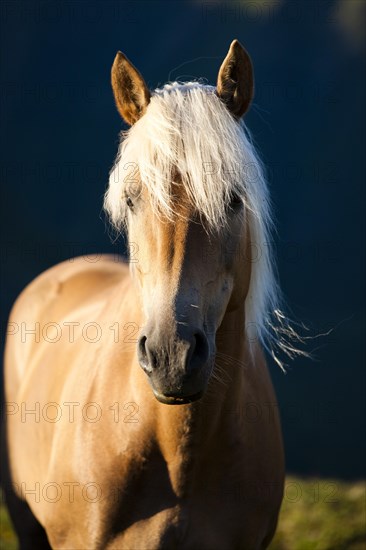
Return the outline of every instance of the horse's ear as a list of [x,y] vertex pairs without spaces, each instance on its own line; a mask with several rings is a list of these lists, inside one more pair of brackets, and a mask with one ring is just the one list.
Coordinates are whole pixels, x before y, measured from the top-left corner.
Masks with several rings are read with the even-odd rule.
[[231,43],[229,51],[220,68],[217,83],[217,94],[227,106],[229,110],[235,117],[240,118],[247,111],[254,94],[254,85],[253,70],[251,60],[248,54],[238,40],[235,40]]
[[150,93],[143,78],[139,72],[127,58],[123,53],[119,51],[116,56],[111,71],[111,79],[112,87],[117,108],[124,120],[130,125],[134,124],[145,112],[150,100]]

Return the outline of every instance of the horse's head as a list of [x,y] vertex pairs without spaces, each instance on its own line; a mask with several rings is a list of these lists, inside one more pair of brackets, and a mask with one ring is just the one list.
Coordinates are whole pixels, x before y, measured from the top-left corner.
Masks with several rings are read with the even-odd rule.
[[149,380],[158,401],[171,404],[192,402],[203,394],[213,370],[215,353],[215,336],[226,312],[243,306],[251,283],[250,238],[254,225],[249,222],[250,213],[260,217],[256,209],[265,208],[266,198],[264,190],[254,193],[249,189],[257,183],[259,166],[251,145],[239,120],[248,108],[253,94],[253,78],[250,58],[238,41],[234,41],[220,69],[216,88],[197,83],[169,84],[151,95],[141,75],[122,53],[118,53],[112,67],[112,85],[118,110],[131,128],[122,142],[117,162],[111,174],[110,185],[106,198],[106,207],[117,226],[124,219],[132,253],[131,266],[139,284],[146,321],[138,342],[138,359]]

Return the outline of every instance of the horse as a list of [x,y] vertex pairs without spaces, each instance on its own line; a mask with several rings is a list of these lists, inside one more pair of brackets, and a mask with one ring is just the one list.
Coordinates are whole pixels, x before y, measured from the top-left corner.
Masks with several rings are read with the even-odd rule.
[[62,263],[41,274],[19,296],[10,315],[5,357],[5,378],[8,462],[14,495],[8,502],[22,548],[123,549],[257,550],[267,548],[275,532],[284,488],[284,455],[278,407],[265,358],[265,349],[273,350],[276,343],[286,350],[283,337],[287,330],[276,330],[275,321],[285,318],[278,307],[280,296],[271,249],[272,212],[264,168],[243,119],[254,96],[252,59],[240,43],[234,39],[219,70],[216,87],[200,81],[169,83],[151,93],[138,69],[119,51],[112,66],[111,81],[117,109],[130,128],[122,133],[117,158],[111,171],[103,205],[117,233],[127,232],[130,261],[110,255],[91,260],[82,256]]

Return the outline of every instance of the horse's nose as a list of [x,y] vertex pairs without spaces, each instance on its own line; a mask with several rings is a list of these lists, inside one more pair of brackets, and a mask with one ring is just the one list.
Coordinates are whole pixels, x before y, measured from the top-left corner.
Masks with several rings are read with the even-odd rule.
[[201,329],[189,330],[186,327],[178,329],[172,338],[167,338],[159,334],[159,330],[150,334],[147,332],[141,335],[138,342],[138,356],[139,362],[144,371],[149,375],[160,367],[167,367],[171,366],[188,375],[192,374],[207,362],[209,357],[209,347],[207,337]]
[[147,338],[147,336],[143,335],[139,337],[138,344],[138,358],[140,365],[147,374],[151,374],[152,370],[153,370],[151,366],[150,365],[148,353]]

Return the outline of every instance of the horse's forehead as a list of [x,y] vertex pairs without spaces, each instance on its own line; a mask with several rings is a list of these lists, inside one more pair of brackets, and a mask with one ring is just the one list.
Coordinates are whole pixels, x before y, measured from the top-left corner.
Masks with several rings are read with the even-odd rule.
[[192,201],[189,197],[186,189],[182,182],[182,178],[178,170],[179,169],[174,169],[172,173],[170,195],[173,207],[176,212],[181,214],[186,211],[193,210],[193,206]]
[[[171,212],[171,217],[164,211],[160,212],[159,207],[156,213],[152,208],[152,215],[165,223],[168,223],[173,221],[177,223],[181,218],[185,220],[194,218],[196,209],[193,196],[189,196],[188,192],[183,183],[180,175],[178,169],[173,169],[171,175],[170,180],[168,197],[169,197]],[[148,203],[154,202],[154,196],[155,190],[146,188],[141,180],[139,181],[140,191],[136,194],[141,194]]]

